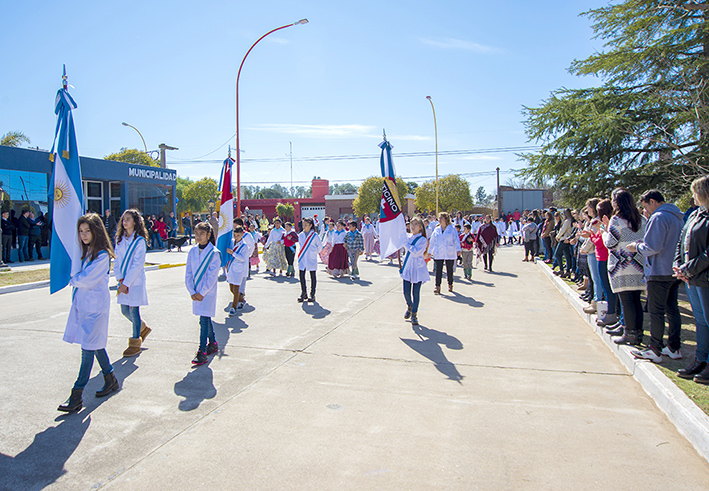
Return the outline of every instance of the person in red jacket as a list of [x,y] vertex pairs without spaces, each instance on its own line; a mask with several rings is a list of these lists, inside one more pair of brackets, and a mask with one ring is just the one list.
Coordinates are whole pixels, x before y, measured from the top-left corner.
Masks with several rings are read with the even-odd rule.
[[154,223],[153,227],[158,234],[159,238],[158,242],[161,249],[164,247],[162,243],[163,240],[167,241],[167,225],[164,220],[164,216],[160,216]]

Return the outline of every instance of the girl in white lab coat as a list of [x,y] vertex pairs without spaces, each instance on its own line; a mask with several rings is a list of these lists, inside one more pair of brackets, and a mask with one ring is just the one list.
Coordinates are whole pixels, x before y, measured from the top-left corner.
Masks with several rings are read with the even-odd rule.
[[211,319],[216,312],[217,285],[221,260],[219,251],[215,247],[216,241],[212,227],[206,222],[201,222],[195,226],[195,239],[198,247],[194,247],[188,252],[185,277],[185,285],[193,301],[193,314],[200,316],[200,345],[196,355],[192,362],[193,366],[197,366],[207,363],[209,355],[217,352],[218,348]]
[[411,233],[408,238],[407,243],[403,246],[406,251],[404,256],[400,270],[400,275],[403,280],[403,289],[407,307],[404,317],[406,319],[410,318],[413,325],[418,325],[417,313],[419,305],[421,285],[429,280],[429,274],[425,260],[427,253],[428,243],[426,235],[426,229],[422,220],[417,217],[413,217],[410,222]]
[[237,225],[233,232],[234,242],[233,248],[228,248],[226,252],[233,256],[229,262],[226,279],[233,295],[232,305],[229,312],[230,316],[236,315],[238,311],[243,309],[244,303],[240,297],[240,287],[247,274],[247,266],[250,253],[249,246],[244,239],[244,231],[242,227]]
[[132,335],[128,341],[128,347],[123,353],[124,358],[141,354],[141,347],[151,330],[142,320],[140,314],[140,306],[148,305],[146,286],[145,263],[148,237],[143,218],[136,209],[128,209],[123,214],[118,224],[116,235],[116,258],[114,266],[115,275],[118,282],[118,292],[117,301],[121,308],[121,312],[132,324]]
[[106,351],[110,305],[111,301],[108,286],[110,259],[115,256],[102,219],[96,213],[90,213],[81,217],[78,222],[78,233],[82,248],[82,258],[81,271],[73,276],[69,283],[73,288],[72,303],[63,338],[66,342],[80,344],[82,349],[82,359],[78,377],[68,400],[57,409],[66,412],[74,412],[82,409],[82,392],[90,377],[94,356],[98,360],[105,380],[103,388],[95,394],[98,398],[120,389]]
[[[322,247],[322,242],[320,237],[316,232],[312,218],[302,218],[303,231],[298,236],[299,249],[298,258],[298,264],[301,289],[301,295],[298,299],[298,302],[315,302],[316,281],[316,277],[318,254]],[[310,295],[307,294],[306,277],[306,271],[310,271],[311,284]]]

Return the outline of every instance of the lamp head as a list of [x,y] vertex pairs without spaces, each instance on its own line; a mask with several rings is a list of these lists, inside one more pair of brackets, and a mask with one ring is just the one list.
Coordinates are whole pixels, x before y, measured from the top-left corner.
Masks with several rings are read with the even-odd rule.
[[307,24],[309,22],[307,18],[305,18],[300,20],[296,22],[294,23],[296,24]]
[[431,100],[431,96],[426,96],[427,101],[428,100]]
[[122,122],[122,125],[125,126],[129,126],[126,122]]

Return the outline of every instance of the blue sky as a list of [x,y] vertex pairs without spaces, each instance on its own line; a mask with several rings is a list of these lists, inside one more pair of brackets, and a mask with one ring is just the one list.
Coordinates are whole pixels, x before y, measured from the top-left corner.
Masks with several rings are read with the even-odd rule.
[[[522,123],[521,106],[537,106],[554,88],[587,86],[598,83],[597,79],[572,77],[566,70],[570,63],[603,48],[600,40],[593,40],[589,20],[579,13],[608,3],[600,1],[387,1],[383,2],[267,1],[256,2],[192,1],[53,2],[28,0],[5,5],[0,23],[0,42],[6,53],[2,71],[5,90],[0,97],[0,134],[17,129],[29,136],[33,147],[50,148],[55,124],[53,102],[65,62],[72,94],[79,106],[75,113],[80,154],[99,158],[123,148],[143,148],[138,134],[120,124],[123,120],[140,129],[151,151],[162,142],[180,149],[168,153],[168,164],[186,178],[217,177],[228,146],[215,151],[235,134],[235,82],[239,63],[253,41],[273,28],[307,18],[310,22],[273,33],[254,48],[245,64],[240,81],[242,182],[290,184],[289,142],[293,142],[293,181],[308,181],[315,175],[335,182],[360,180],[379,173],[377,154],[383,127],[393,145],[397,174],[420,182],[435,173],[434,156],[396,157],[400,154],[434,151],[432,110],[425,97],[430,94],[437,109],[439,152],[528,146]],[[439,174],[471,174],[518,168],[523,165],[512,152],[481,152],[439,157]],[[494,191],[495,179],[491,174],[468,177],[473,193],[479,185]],[[366,156],[359,159],[307,160],[325,156]],[[502,183],[512,175],[502,173]]]

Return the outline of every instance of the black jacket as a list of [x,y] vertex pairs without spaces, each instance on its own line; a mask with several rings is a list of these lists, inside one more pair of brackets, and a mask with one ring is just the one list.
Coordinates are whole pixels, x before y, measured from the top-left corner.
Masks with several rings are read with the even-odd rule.
[[18,236],[28,236],[32,225],[31,224],[28,218],[23,215],[21,215],[18,220]]
[[12,235],[12,231],[16,228],[14,224],[12,222],[10,218],[6,219],[2,219],[2,225],[1,223],[2,230],[2,234],[5,235],[11,236]]
[[[674,262],[674,266],[678,267],[690,278],[688,283],[693,286],[705,287],[709,287],[709,213],[705,208],[700,207],[691,214],[684,226],[678,243]],[[688,228],[691,228],[689,244],[686,243]],[[685,260],[685,252],[688,252],[688,260]]]

